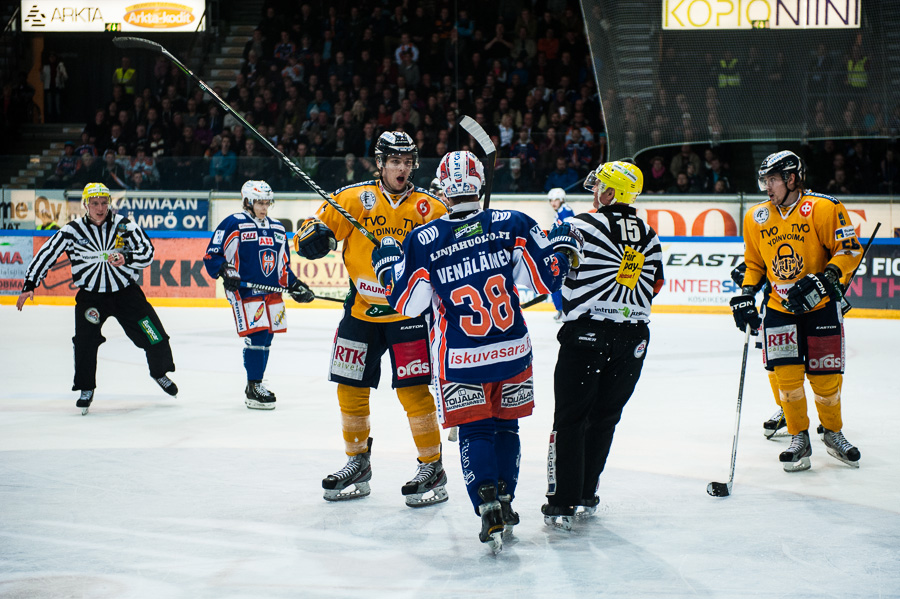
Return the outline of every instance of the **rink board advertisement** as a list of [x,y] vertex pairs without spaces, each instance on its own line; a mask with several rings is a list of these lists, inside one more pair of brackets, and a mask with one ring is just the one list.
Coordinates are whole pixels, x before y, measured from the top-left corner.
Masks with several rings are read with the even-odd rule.
[[730,271],[743,261],[744,246],[742,241],[734,241],[723,238],[700,241],[673,241],[670,237],[662,243],[665,284],[659,295],[653,301],[654,305],[699,306],[728,306],[730,300],[739,289],[730,278]]
[[23,236],[0,236],[0,295],[18,295],[24,283],[25,272],[33,256],[32,238]]
[[204,0],[180,0],[162,1],[116,0],[64,1],[58,0],[21,0],[21,23],[23,32],[38,33],[65,32],[140,32],[147,33],[192,32],[205,30],[205,20],[201,21],[205,8]]
[[117,213],[130,219],[146,230],[179,231],[205,231],[209,230],[208,218],[209,214],[209,202],[207,193],[200,196],[174,196],[168,195],[159,197],[126,195],[115,201]]

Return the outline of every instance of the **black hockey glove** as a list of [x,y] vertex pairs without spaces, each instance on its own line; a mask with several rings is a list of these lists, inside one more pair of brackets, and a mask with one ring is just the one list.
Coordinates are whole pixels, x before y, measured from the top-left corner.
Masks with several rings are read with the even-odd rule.
[[307,303],[311,302],[315,299],[315,295],[308,286],[299,279],[295,279],[293,283],[288,287],[291,298],[298,303]]
[[337,243],[333,232],[323,223],[317,219],[311,218],[304,221],[294,238],[294,246],[296,253],[307,259],[312,260],[318,259],[324,257],[331,251],[337,249]]
[[796,282],[788,292],[786,300],[781,303],[784,307],[794,313],[804,313],[813,309],[823,300],[828,297],[835,301],[840,302],[843,295],[843,289],[840,282],[840,271],[835,267],[829,264],[823,272],[808,275]]
[[730,305],[732,310],[735,323],[738,329],[744,331],[749,323],[751,331],[755,335],[761,325],[761,319],[756,306],[753,295],[744,294],[733,297],[730,301]]
[[223,280],[223,285],[226,291],[236,292],[240,287],[241,279],[237,270],[231,265],[225,262],[220,269],[218,274]]
[[568,223],[561,223],[554,226],[548,234],[548,239],[556,252],[561,252],[567,256],[570,267],[574,269],[578,267],[583,259],[582,250],[584,240],[580,231],[575,227]]
[[378,281],[384,288],[393,281],[385,281],[385,277],[389,274],[394,265],[403,259],[403,255],[402,248],[398,245],[397,241],[390,237],[384,237],[381,241],[380,246],[374,249],[371,256],[372,264]]
[[733,282],[739,287],[743,287],[743,281],[745,276],[746,268],[746,264],[747,263],[743,262],[740,264],[731,271],[730,276]]

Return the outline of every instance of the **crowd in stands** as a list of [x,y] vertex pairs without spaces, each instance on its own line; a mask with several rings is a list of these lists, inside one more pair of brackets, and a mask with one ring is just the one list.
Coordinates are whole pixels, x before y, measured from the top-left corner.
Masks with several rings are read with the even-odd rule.
[[[558,186],[576,192],[588,171],[606,158],[607,139],[580,9],[566,0],[510,1],[467,5],[454,15],[445,3],[365,2],[351,4],[320,1],[267,3],[259,25],[245,43],[241,69],[228,89],[216,89],[229,106],[327,190],[374,176],[374,143],[383,130],[407,130],[420,148],[419,185],[426,185],[444,152],[473,145],[456,120],[469,114],[489,132],[499,150],[494,192],[542,192]],[[112,96],[86,125],[80,144],[67,150],[47,185],[73,187],[98,175],[112,189],[204,189],[237,190],[247,178],[265,178],[278,190],[306,190],[306,186],[247,132],[243,124],[190,82],[162,55],[149,72],[136,72],[126,55],[112,77]],[[724,94],[713,60],[706,76],[710,77],[706,97],[691,99],[666,67],[676,63],[673,47],[661,56],[658,92],[650,104],[604,90],[606,116],[624,121],[625,142],[637,150],[663,141],[663,132],[675,130],[693,145],[645,153],[637,159],[645,173],[645,193],[735,193],[736,189],[727,150],[718,143],[726,120],[720,113]],[[838,193],[868,193],[897,188],[893,153],[873,153],[871,145],[832,143],[832,149],[809,145],[809,158],[816,181]],[[870,104],[850,103],[852,121],[879,127],[889,121],[860,114]],[[844,169],[821,167],[833,153],[842,156]]]

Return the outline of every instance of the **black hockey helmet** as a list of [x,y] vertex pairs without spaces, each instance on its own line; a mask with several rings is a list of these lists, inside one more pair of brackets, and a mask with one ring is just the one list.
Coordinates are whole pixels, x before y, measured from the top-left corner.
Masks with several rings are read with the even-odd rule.
[[792,173],[796,175],[798,188],[803,185],[805,180],[806,168],[802,159],[797,155],[790,151],[784,150],[772,154],[765,158],[761,164],[758,171],[758,184],[761,191],[765,191],[765,177],[775,173],[780,173],[785,184],[788,184],[789,177]]
[[413,165],[412,170],[415,171],[419,165],[418,149],[414,141],[410,135],[402,131],[386,131],[380,135],[375,145],[375,151],[376,163],[379,168],[383,168],[386,157],[391,156],[412,155],[413,159]]

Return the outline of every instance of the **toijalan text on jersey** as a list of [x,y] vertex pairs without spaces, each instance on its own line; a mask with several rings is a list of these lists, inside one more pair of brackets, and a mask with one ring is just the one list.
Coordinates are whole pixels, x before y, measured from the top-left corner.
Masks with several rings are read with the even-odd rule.
[[442,248],[435,252],[431,253],[430,258],[432,262],[444,256],[449,256],[458,250],[470,248],[483,243],[496,239],[507,240],[511,240],[511,232],[507,231],[498,231],[480,235],[460,241],[449,246]]
[[442,284],[458,281],[470,275],[489,270],[497,270],[509,264],[509,257],[505,250],[501,250],[491,253],[480,251],[476,256],[465,259],[460,263],[438,268],[437,271],[438,278]]

